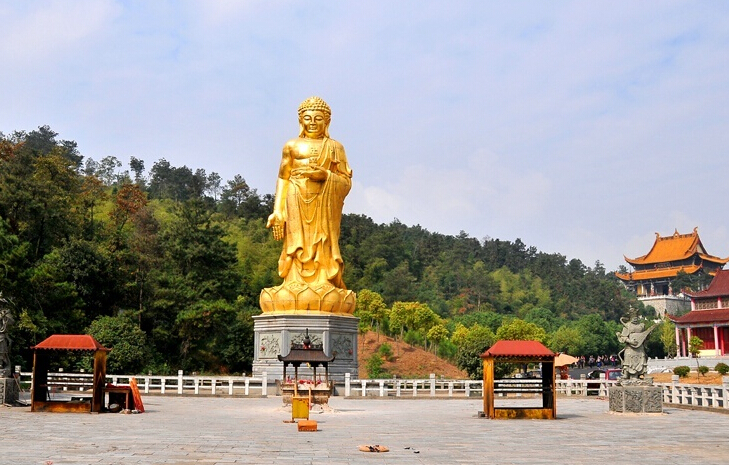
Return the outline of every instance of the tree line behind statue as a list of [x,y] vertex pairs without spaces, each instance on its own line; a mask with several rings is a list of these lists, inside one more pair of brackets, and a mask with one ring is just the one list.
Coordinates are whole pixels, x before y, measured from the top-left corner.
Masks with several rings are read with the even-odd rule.
[[[175,373],[179,368],[186,371],[242,373],[250,370],[253,354],[253,315],[259,314],[258,297],[261,289],[281,282],[275,272],[280,248],[264,225],[272,207],[272,195],[256,193],[239,174],[224,182],[221,174],[173,166],[162,158],[146,172],[143,160],[131,157],[128,171],[114,156],[98,160],[83,157],[74,141],[57,140],[57,134],[45,125],[33,131],[0,135],[0,289],[9,301],[16,324],[11,331],[13,363],[29,370],[32,361],[29,347],[53,333],[89,333],[114,350],[109,357],[109,373]],[[554,350],[579,355],[618,353],[619,346],[614,333],[620,330],[619,319],[632,304],[646,316],[654,313],[622,289],[617,279],[598,262],[592,267],[559,254],[545,254],[519,240],[476,239],[463,232],[456,236],[440,234],[396,221],[378,225],[365,215],[346,214],[342,221],[340,245],[346,266],[344,280],[357,294],[361,330],[373,329],[434,351],[477,377],[480,354],[498,339],[538,339]],[[652,357],[674,352],[672,326],[667,323],[652,334],[646,348]],[[60,362],[68,370],[87,362],[70,358]]]

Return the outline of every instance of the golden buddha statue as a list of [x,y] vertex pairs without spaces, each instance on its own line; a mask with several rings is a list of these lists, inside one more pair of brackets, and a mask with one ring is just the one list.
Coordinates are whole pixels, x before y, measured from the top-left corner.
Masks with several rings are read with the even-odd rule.
[[344,265],[338,244],[344,199],[350,190],[352,173],[342,144],[330,138],[328,131],[332,112],[325,101],[318,97],[312,97],[302,102],[298,110],[300,132],[298,137],[288,141],[284,146],[276,187],[274,209],[267,222],[267,228],[271,228],[275,239],[284,241],[278,264],[278,273],[284,280],[283,285],[262,289],[260,303],[263,313],[327,313],[352,314],[355,307],[355,294],[347,289],[342,279]]

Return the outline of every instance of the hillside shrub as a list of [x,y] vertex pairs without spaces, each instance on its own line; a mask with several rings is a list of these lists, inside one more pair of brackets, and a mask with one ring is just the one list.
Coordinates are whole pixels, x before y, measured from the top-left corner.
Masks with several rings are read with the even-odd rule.
[[383,358],[379,354],[375,353],[367,359],[366,368],[369,378],[385,378],[390,376],[384,368],[383,369],[384,362]]
[[690,367],[686,366],[678,366],[673,369],[673,373],[678,376],[682,378],[686,377],[689,375],[690,371]]
[[729,373],[729,365],[726,364],[722,362],[718,362],[715,367],[715,371],[722,375],[725,375]]
[[702,376],[706,375],[707,372],[708,374],[709,368],[710,367],[702,365],[698,367],[698,371]]
[[389,343],[384,343],[379,346],[377,353],[386,361],[391,361],[393,356],[393,353],[392,348]]

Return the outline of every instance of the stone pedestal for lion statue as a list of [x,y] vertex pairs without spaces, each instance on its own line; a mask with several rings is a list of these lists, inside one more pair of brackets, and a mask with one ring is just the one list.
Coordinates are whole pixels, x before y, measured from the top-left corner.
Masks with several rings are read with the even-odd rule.
[[352,173],[342,144],[330,138],[328,130],[332,112],[327,103],[317,97],[311,97],[301,104],[298,111],[300,129],[299,136],[285,143],[278,175],[273,213],[268,218],[267,227],[272,229],[274,239],[284,242],[278,264],[278,274],[284,280],[281,285],[263,289],[260,296],[261,315],[254,317],[255,338],[253,368],[254,376],[266,371],[269,378],[281,379],[284,367],[277,357],[287,355],[292,343],[301,343],[307,330],[313,344],[322,344],[326,355],[335,355],[335,360],[329,364],[330,376],[335,380],[343,380],[346,372],[358,376],[357,349],[358,319],[353,316],[356,303],[356,294],[347,289],[342,278],[344,265],[339,248],[340,225],[344,200],[350,189]]
[[9,377],[11,378],[0,378],[0,405],[13,405],[17,403],[19,399],[19,391],[18,384],[15,378]]
[[657,325],[652,326],[646,330],[644,325],[639,319],[637,310],[631,307],[629,311],[629,318],[621,317],[622,331],[616,334],[619,341],[626,346],[619,354],[622,364],[623,376],[617,385],[609,388],[609,408],[611,412],[622,413],[662,413],[662,388],[654,386],[652,378],[645,376],[647,371],[647,358],[644,345],[648,336]]

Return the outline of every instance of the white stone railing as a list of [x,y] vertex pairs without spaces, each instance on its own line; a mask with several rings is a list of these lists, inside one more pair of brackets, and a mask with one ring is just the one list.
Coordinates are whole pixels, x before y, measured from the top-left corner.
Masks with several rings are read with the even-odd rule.
[[[177,376],[131,375],[107,375],[107,382],[116,385],[128,385],[131,378],[136,378],[140,392],[145,394],[176,395],[268,396],[268,378],[265,373],[260,377],[183,375],[181,371]],[[343,393],[339,390],[339,395],[352,398],[374,398],[381,397],[414,398],[434,397],[449,398],[483,398],[483,384],[482,380],[436,378],[434,374],[422,379],[354,379],[346,373]],[[723,409],[729,409],[729,376],[724,376],[720,385],[683,384],[675,374],[671,383],[655,383],[662,388],[663,402],[667,404]],[[579,379],[557,379],[555,389],[559,396],[590,396],[609,397],[609,388],[618,382],[604,379],[593,380]],[[48,384],[56,393],[91,390],[92,385],[92,375],[88,373],[48,373]],[[524,379],[498,380],[502,384],[507,382],[519,387],[530,386],[539,381]],[[20,377],[21,386],[30,387],[31,372],[21,372]]]
[[[151,394],[204,395],[255,396],[267,397],[268,393],[268,380],[265,371],[261,377],[227,376],[210,376],[184,375],[181,370],[176,376],[132,375],[106,375],[106,382],[120,386],[128,386],[132,377],[136,379],[140,393]],[[66,391],[83,391],[92,389],[92,375],[88,373],[71,373],[59,372],[57,373],[48,373],[48,384],[52,391],[58,393]],[[25,385],[29,386],[32,378],[32,372],[20,372],[20,378],[21,386]]]
[[437,379],[433,373],[427,379],[351,379],[351,374],[345,374],[344,397],[469,397],[482,397],[483,382],[479,380],[462,379],[458,380],[446,379]]
[[564,380],[560,379],[556,380],[556,384],[555,388],[558,394],[569,396],[589,396],[593,395],[601,397],[608,397],[610,387],[615,385],[619,382],[615,380],[606,380],[603,375],[600,379],[570,379]]
[[678,375],[672,375],[672,383],[657,383],[655,384],[662,387],[663,403],[670,404],[709,408],[729,409],[729,376],[723,376],[721,385],[686,384],[680,383]]

